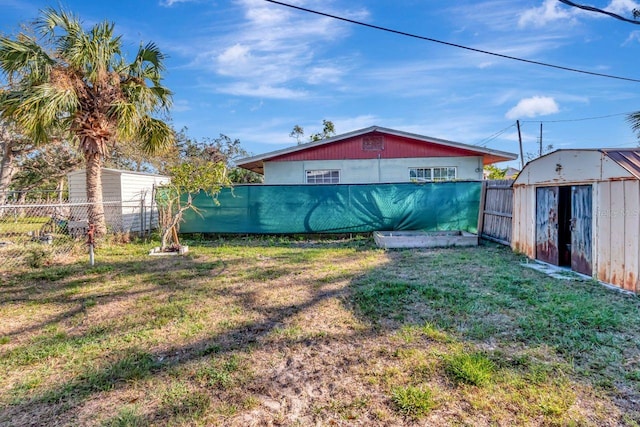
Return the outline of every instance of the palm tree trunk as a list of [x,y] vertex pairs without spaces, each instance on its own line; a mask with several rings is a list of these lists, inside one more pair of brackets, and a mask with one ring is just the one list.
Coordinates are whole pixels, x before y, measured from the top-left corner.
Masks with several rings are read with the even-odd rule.
[[85,153],[86,165],[86,186],[87,200],[90,204],[88,208],[88,216],[89,224],[95,226],[95,237],[103,236],[107,233],[102,194],[102,182],[101,178],[102,156],[97,153]]
[[13,145],[11,141],[6,141],[1,144],[2,150],[0,164],[0,206],[7,202],[9,186],[16,171],[14,161],[15,155],[13,151]]

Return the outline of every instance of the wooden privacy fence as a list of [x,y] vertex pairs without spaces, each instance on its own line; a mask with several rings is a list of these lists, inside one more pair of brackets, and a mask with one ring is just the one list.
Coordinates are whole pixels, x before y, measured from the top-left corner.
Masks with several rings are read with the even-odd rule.
[[488,181],[483,181],[479,214],[478,227],[480,237],[506,245],[510,245],[511,240],[513,213],[513,190],[512,188],[513,180],[492,180]]

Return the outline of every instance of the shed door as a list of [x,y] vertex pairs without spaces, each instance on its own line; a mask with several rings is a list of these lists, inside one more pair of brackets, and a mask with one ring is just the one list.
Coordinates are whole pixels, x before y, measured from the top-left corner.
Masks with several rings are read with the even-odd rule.
[[592,276],[592,188],[589,184],[581,186],[572,186],[571,240],[571,269],[580,273]]
[[558,236],[558,201],[559,187],[538,187],[536,190],[536,259],[550,263],[555,265],[559,265]]

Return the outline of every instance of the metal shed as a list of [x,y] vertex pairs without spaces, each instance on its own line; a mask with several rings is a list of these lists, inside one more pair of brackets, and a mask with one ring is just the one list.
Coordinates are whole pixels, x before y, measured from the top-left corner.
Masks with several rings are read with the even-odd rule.
[[[105,209],[105,218],[108,226],[115,232],[140,232],[149,230],[157,225],[157,212],[153,203],[153,188],[170,182],[170,177],[154,174],[105,168],[102,168],[102,192]],[[86,173],[84,169],[68,173],[69,200],[74,206],[71,211],[70,220],[74,223],[87,223],[87,207],[81,203],[86,201]]]
[[560,266],[564,266],[626,290],[640,292],[638,273],[640,263],[640,149],[578,149],[574,150],[558,150],[530,162],[525,166],[513,184],[514,196],[513,228],[511,245],[514,250],[525,254],[529,257]]

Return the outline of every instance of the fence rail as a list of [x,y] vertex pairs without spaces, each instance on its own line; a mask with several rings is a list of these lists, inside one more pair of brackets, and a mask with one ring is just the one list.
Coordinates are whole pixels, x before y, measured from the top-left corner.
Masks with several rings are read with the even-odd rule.
[[513,191],[512,186],[513,180],[492,180],[483,182],[478,229],[481,237],[493,241],[506,245],[510,245],[511,240],[513,213]]
[[[9,204],[0,205],[0,272],[24,266],[38,267],[44,264],[61,262],[74,259],[87,253],[88,209],[92,204],[85,201],[64,202],[58,203],[44,200],[39,203],[32,201],[21,203],[14,200]],[[153,203],[143,199],[126,201],[107,201],[103,202],[108,235],[121,235],[126,238],[130,235],[147,235],[158,226],[158,212]]]

